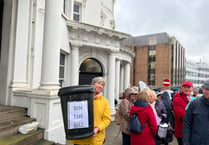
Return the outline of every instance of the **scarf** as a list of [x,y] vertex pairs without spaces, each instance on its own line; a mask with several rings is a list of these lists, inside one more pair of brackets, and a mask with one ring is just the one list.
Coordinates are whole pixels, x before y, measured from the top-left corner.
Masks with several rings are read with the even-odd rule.
[[151,107],[154,113],[157,123],[157,125],[159,125],[161,121],[160,117],[158,116],[155,108],[156,101],[152,102],[154,103],[149,103],[149,104]]
[[152,102],[154,103],[149,103],[149,104],[153,110],[153,111],[156,117],[157,113],[155,107],[156,101]]

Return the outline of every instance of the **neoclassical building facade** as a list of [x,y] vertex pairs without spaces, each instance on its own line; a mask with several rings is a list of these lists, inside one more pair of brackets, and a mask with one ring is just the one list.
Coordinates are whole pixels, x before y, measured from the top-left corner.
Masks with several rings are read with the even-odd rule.
[[93,0],[91,1],[85,0],[1,0],[0,2],[1,35],[0,60],[0,104],[5,105],[20,106],[28,109],[28,115],[36,119],[40,123],[40,127],[45,129],[44,137],[49,140],[64,144],[65,142],[65,137],[59,96],[57,94],[60,87],[70,86],[75,85],[90,84],[91,79],[96,76],[101,76],[105,78],[106,82],[104,90],[104,96],[108,98],[112,116],[115,112],[115,106],[114,101],[119,98],[119,94],[130,85],[130,65],[135,55],[133,50],[122,46],[121,41],[126,38],[130,37],[130,35],[122,32],[115,31],[114,8],[115,0]]

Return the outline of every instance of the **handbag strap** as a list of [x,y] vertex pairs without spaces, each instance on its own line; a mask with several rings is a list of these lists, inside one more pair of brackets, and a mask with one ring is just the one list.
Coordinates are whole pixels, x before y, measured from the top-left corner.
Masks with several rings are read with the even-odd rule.
[[148,123],[147,123],[143,126],[142,130],[146,127]]
[[[142,131],[148,124],[147,122],[142,128]],[[136,115],[137,118],[137,113],[135,112],[134,111],[132,115]]]

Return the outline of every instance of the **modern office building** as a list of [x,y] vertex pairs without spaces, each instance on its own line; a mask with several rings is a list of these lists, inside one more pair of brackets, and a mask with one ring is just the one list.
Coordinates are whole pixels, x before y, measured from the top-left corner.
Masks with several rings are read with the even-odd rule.
[[199,62],[195,62],[191,60],[187,59],[186,62],[186,81],[189,81],[193,83],[194,87],[201,88],[204,82],[204,81],[209,79],[209,64],[205,62],[200,60]]
[[178,40],[174,37],[169,36],[167,33],[156,33],[158,34],[153,34],[135,37],[131,37],[127,39],[124,40],[124,45],[134,48],[136,55],[135,59],[133,61],[131,76],[131,81],[134,85],[138,85],[138,82],[141,81],[145,82],[148,85],[153,88],[159,88],[166,89],[167,87],[164,87],[163,82],[164,79],[168,79],[170,81],[170,85],[169,87],[180,86],[181,84],[185,79],[185,49]]
[[114,8],[115,0],[93,0],[89,1],[83,0],[0,0],[0,28],[1,32],[0,63],[0,104],[24,107],[28,109],[28,115],[35,119],[40,123],[40,127],[45,129],[44,135],[45,139],[64,144],[65,142],[65,137],[61,111],[60,100],[57,94],[60,87],[84,84],[90,84],[91,79],[96,76],[104,76],[106,83],[103,94],[108,98],[112,115],[115,113],[115,107],[114,100],[119,98],[119,93],[124,91],[130,83],[130,68],[132,60],[135,55],[133,50],[122,46],[121,41],[126,38],[130,37],[130,35],[122,32],[115,31]]

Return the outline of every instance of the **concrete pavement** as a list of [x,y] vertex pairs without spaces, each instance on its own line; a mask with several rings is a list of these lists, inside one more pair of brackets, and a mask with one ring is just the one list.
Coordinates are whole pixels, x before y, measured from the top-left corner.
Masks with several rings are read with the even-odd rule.
[[[116,122],[111,122],[109,126],[106,130],[106,140],[104,145],[122,145],[122,138],[121,131],[118,137],[117,136],[119,132],[119,126],[114,123]],[[170,143],[168,144],[171,145],[178,145],[176,138],[174,137],[173,141]]]
[[[122,136],[120,131],[119,133],[119,126],[114,123],[116,122],[111,122],[107,129],[106,130],[106,139],[104,145],[122,145]],[[174,137],[173,141],[170,143],[168,144],[171,145],[178,145],[176,138]],[[69,143],[68,143],[67,145],[73,145]]]

